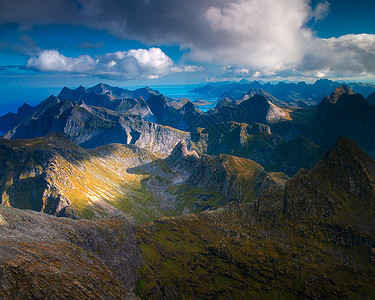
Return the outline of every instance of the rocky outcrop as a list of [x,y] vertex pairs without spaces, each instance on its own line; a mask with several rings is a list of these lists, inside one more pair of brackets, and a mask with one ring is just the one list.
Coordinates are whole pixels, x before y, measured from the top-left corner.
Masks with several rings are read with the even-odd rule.
[[345,94],[350,95],[354,95],[354,91],[347,86],[346,84],[335,89],[331,94],[330,99],[331,103],[335,104],[341,96],[341,95]]
[[4,299],[29,299],[33,298],[76,299],[91,299],[95,298],[110,299],[137,299],[131,291],[135,288],[138,278],[138,270],[141,264],[141,258],[136,242],[133,226],[125,220],[117,219],[109,219],[96,222],[58,218],[45,214],[0,206],[0,273],[0,296]]
[[276,184],[272,177],[259,165],[252,161],[247,159],[226,155],[213,156],[205,155],[199,157],[196,151],[188,151],[187,146],[184,142],[180,142],[166,159],[157,161],[141,166],[132,169],[131,172],[138,174],[149,174],[149,179],[144,184],[145,189],[155,196],[165,211],[172,211],[175,216],[183,213],[198,212],[204,210],[211,210],[222,206],[232,201],[241,202],[249,202],[254,201],[259,193],[269,187]]
[[275,197],[283,199],[277,209],[267,208],[270,203],[274,203],[275,195],[271,193],[265,194],[259,199],[258,210],[268,215],[280,216],[284,213],[293,218],[306,219],[316,218],[322,222],[330,222],[343,228],[350,227],[364,236],[375,236],[375,224],[372,218],[375,214],[375,161],[366,154],[350,139],[340,137],[333,149],[328,151],[312,171],[302,170],[291,179],[286,185],[282,195]]
[[266,98],[263,96],[257,94],[252,97],[240,103],[239,106],[240,110],[244,112],[243,120],[236,120],[242,122],[243,121],[246,123],[250,124],[254,122],[258,122],[263,124],[267,124],[275,122],[281,119],[286,118],[286,114],[278,107],[272,103]]

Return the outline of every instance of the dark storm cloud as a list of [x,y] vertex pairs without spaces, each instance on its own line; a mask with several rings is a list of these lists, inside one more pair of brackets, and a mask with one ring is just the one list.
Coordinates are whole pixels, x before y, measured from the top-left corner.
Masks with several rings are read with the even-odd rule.
[[13,0],[9,1],[0,1],[0,23],[19,23],[24,28],[37,24],[43,25],[56,24],[78,24],[79,19],[77,19],[79,12],[79,5],[76,1],[60,0],[37,0],[33,1],[21,0]]
[[75,1],[65,0],[33,0],[0,1],[0,23],[18,23],[25,27],[37,24],[58,24],[83,25],[93,28],[106,30],[117,37],[135,39],[149,43],[174,43],[183,41],[187,43],[195,41],[197,34],[205,36],[208,41],[201,40],[208,43],[214,39],[209,31],[202,27],[202,22],[198,20],[201,13],[213,5],[224,6],[228,1],[208,0],[204,1],[194,0],[184,0],[174,1],[166,0],[148,1],[142,0],[138,1],[132,0],[79,0]]
[[119,38],[141,41],[147,45],[177,45],[184,49],[188,49],[189,58],[198,61],[220,63],[230,66],[235,65],[240,67],[233,69],[249,76],[272,75],[283,74],[287,70],[294,71],[299,74],[303,73],[328,75],[333,72],[375,73],[375,63],[373,43],[373,35],[362,36],[358,35],[343,36],[336,39],[320,39],[305,25],[313,19],[317,22],[329,13],[329,3],[321,0],[313,9],[309,0],[141,0],[56,0],[52,1],[42,0],[13,0],[0,2],[0,23],[19,23],[21,28],[28,28],[35,24],[45,25],[56,24],[82,25],[94,29],[104,30]]

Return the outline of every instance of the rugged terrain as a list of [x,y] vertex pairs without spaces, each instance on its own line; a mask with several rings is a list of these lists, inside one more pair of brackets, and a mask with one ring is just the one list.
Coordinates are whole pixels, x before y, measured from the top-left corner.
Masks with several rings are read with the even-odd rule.
[[[219,101],[215,107],[206,112],[197,109],[194,104],[187,99],[175,99],[169,98],[147,87],[133,91],[102,84],[89,88],[80,87],[73,90],[64,88],[57,97],[51,96],[35,107],[26,104],[19,108],[17,114],[10,113],[0,118],[0,131],[6,131],[4,137],[12,139],[24,139],[41,137],[51,132],[64,132],[67,137],[86,149],[111,143],[130,144],[149,150],[159,157],[167,157],[179,141],[184,141],[189,149],[194,149],[200,155],[204,154],[213,155],[228,154],[250,159],[263,166],[267,172],[282,172],[292,177],[301,168],[312,169],[324,152],[333,145],[338,136],[346,136],[352,139],[375,158],[374,121],[375,104],[371,103],[373,95],[368,95],[368,101],[360,94],[355,94],[351,86],[369,94],[373,86],[364,84],[353,84],[340,86],[333,82],[319,79],[314,85],[298,84],[261,85],[255,82],[243,85],[251,87],[236,98],[229,96]],[[294,102],[283,102],[261,87],[271,90],[292,90],[312,93],[320,89],[320,93],[330,91],[330,96],[322,97],[319,104],[305,108],[296,107]],[[230,85],[235,89],[239,84]]]
[[27,139],[41,137],[51,132],[63,132],[73,141],[85,148],[91,148],[112,143],[133,144],[163,155],[170,153],[177,142],[183,140],[190,144],[190,134],[170,127],[164,126],[147,121],[143,119],[143,111],[138,111],[139,115],[132,115],[131,109],[125,114],[102,107],[91,106],[85,103],[67,100],[61,100],[57,97],[51,96],[33,109],[29,114],[24,117],[21,122],[7,132],[3,137],[14,139]]
[[235,297],[258,298],[311,298],[315,299],[334,298],[371,298],[375,292],[373,284],[375,277],[374,257],[375,253],[375,161],[348,139],[340,138],[333,149],[327,153],[312,171],[302,170],[283,187],[276,187],[266,190],[256,202],[251,204],[230,204],[216,211],[178,217],[160,219],[137,230],[137,236],[142,255],[145,262],[141,268],[141,279],[137,286],[137,294],[142,297],[171,298],[230,298]]
[[[95,222],[68,218],[59,218],[36,212],[0,206],[0,271],[0,294],[2,298],[113,299],[132,299],[138,296],[142,298],[227,298],[239,297],[264,298],[370,298],[374,295],[375,261],[375,162],[354,143],[347,138],[340,138],[333,149],[328,151],[312,171],[302,170],[284,185],[273,186],[264,190],[255,202],[240,204],[233,202],[217,210],[176,217],[165,217],[144,225],[136,227],[120,216]],[[189,152],[181,143],[167,160],[166,164],[172,169],[191,160],[199,159],[194,152]],[[174,157],[181,155],[186,159],[175,161]]]
[[[161,160],[134,146],[112,145],[91,150],[82,149],[62,136],[52,134],[44,138],[22,141],[3,140],[1,149],[8,154],[2,157],[2,184],[11,181],[24,184],[23,188],[18,187],[14,190],[25,194],[16,199],[31,200],[37,191],[27,192],[27,181],[49,180],[52,173],[45,172],[56,167],[66,173],[56,181],[48,184],[50,195],[58,195],[52,184],[68,186],[69,172],[88,171],[96,167],[103,169],[112,160],[111,173],[120,174],[122,159],[126,165],[137,165],[142,160],[147,162],[127,169],[130,176],[148,175],[145,188],[157,195],[156,186],[163,187],[164,181],[172,180],[202,189],[224,183],[210,201],[221,196],[230,200],[237,185],[243,186],[252,202],[242,203],[233,202],[215,210],[174,217],[162,217],[153,222],[136,227],[120,212],[117,217],[95,221],[60,218],[32,211],[0,206],[0,271],[0,295],[4,298],[57,298],[68,299],[97,298],[122,299],[135,298],[134,293],[141,298],[220,298],[246,297],[261,298],[370,298],[374,295],[375,261],[375,161],[348,138],[339,138],[333,149],[327,152],[311,172],[303,169],[285,183],[286,178],[277,174],[268,174],[258,165],[248,160],[224,155],[218,157],[200,156],[194,151],[189,151],[185,143],[179,143],[168,158]],[[113,180],[110,174],[96,173],[84,177],[73,174],[83,184],[75,189],[97,188],[96,193],[105,199],[109,192],[95,187],[97,183]],[[84,179],[98,176],[98,182],[89,185]],[[203,191],[192,196],[192,201],[200,202],[199,195],[205,195]],[[113,161],[116,150],[124,156],[119,160]],[[97,166],[95,160],[103,160],[104,164]],[[69,160],[70,166],[58,165]],[[71,143],[70,147],[62,146]]]
[[97,222],[59,218],[42,213],[0,206],[0,298],[5,299],[137,299],[131,291],[135,288],[138,278],[138,270],[141,264],[141,258],[136,242],[134,229],[128,221],[121,219],[108,219]]
[[278,176],[266,173],[261,166],[249,160],[226,155],[215,157],[206,155],[188,154],[185,142],[180,142],[166,159],[160,159],[151,152],[133,145],[112,144],[88,150],[81,148],[61,133],[50,134],[45,137],[28,140],[16,140],[0,139],[0,192],[2,205],[39,211],[55,215],[94,219],[111,216],[121,215],[141,224],[164,215],[176,215],[216,208],[225,205],[231,201],[244,202],[254,201],[256,197],[264,188],[279,183]]

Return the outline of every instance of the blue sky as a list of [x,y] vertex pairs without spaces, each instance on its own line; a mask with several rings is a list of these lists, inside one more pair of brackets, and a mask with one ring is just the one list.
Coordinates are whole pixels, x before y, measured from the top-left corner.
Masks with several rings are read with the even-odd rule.
[[375,82],[375,23],[373,16],[375,5],[372,1],[264,0],[137,0],[53,0],[15,0],[9,1],[0,1],[0,103],[9,99],[24,98],[27,89],[33,88],[36,96],[39,92],[43,94],[65,86],[88,86],[103,82],[124,87],[153,86],[167,84],[187,84],[211,81],[248,79],[270,81],[314,81],[320,78],[327,78],[339,80]]

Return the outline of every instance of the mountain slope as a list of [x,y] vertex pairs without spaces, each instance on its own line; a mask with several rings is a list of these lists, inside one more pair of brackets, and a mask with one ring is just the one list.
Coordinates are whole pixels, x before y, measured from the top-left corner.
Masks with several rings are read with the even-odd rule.
[[[89,151],[82,149],[61,134],[50,134],[45,137],[29,140],[11,140],[1,139],[0,143],[1,173],[1,181],[0,192],[3,205],[26,209],[30,209],[56,215],[91,218],[115,215],[126,215],[130,218],[136,215],[146,193],[140,190],[142,176],[135,177],[127,173],[126,169],[157,159],[151,152],[136,147],[117,144],[100,147]],[[141,214],[137,216],[138,220],[149,219],[148,213],[152,210],[143,209]]]
[[144,182],[144,186],[147,191],[154,196],[160,204],[166,211],[171,210],[170,215],[177,215],[185,213],[199,212],[203,210],[211,210],[222,206],[232,201],[241,202],[250,202],[254,201],[259,193],[270,186],[277,184],[274,180],[261,166],[250,160],[228,155],[213,156],[203,155],[200,157],[193,151],[189,152],[185,143],[180,142],[166,159],[152,162],[132,169],[131,172],[138,174],[149,174],[148,180]]
[[[216,210],[176,217],[164,217],[142,226],[134,227],[124,218],[103,219],[97,222],[54,217],[39,213],[0,206],[0,270],[3,275],[0,279],[0,294],[2,298],[37,298],[80,299],[85,298],[134,299],[133,290],[140,298],[183,298],[206,299],[229,298],[286,298],[291,299],[310,298],[315,299],[370,298],[374,295],[375,263],[375,162],[354,143],[346,138],[340,138],[333,149],[328,151],[312,171],[302,170],[285,185],[273,186],[264,190],[256,202],[240,204],[234,202]],[[173,172],[192,168],[201,158],[180,143],[164,163]],[[43,157],[43,161],[49,161],[42,151],[46,146],[42,140],[6,141],[10,143],[18,143],[17,148],[33,147],[37,154],[34,158]],[[59,148],[60,154],[73,159],[84,160],[73,148]],[[203,181],[208,175],[203,173],[201,178],[191,177],[191,180]],[[237,170],[244,166],[243,160],[231,170]],[[51,136],[46,139],[53,143],[60,141]],[[210,158],[210,163],[221,158]],[[82,156],[88,151],[82,149]]]
[[268,190],[268,194],[259,200],[259,211],[266,210],[268,215],[272,214],[279,215],[282,211],[291,217],[301,219],[317,219],[332,226],[338,226],[344,228],[348,227],[357,234],[370,239],[375,236],[375,161],[358,147],[355,143],[348,139],[341,137],[337,141],[333,149],[328,151],[311,172],[302,169],[299,173],[294,176],[286,185],[283,197],[283,206],[281,211],[277,210],[272,213],[272,208],[268,210],[267,205],[272,202],[272,193]]
[[240,123],[246,123],[250,125],[255,122],[267,125],[278,122],[282,120],[288,119],[288,115],[280,108],[272,103],[265,97],[256,93],[254,96],[235,105],[231,103],[228,105],[224,105],[224,100],[216,107],[203,114],[197,121],[194,128],[211,126],[215,126],[219,123],[232,121]]
[[60,216],[79,217],[91,219],[120,215],[140,224],[165,215],[176,215],[216,208],[226,204],[230,201],[245,202],[254,201],[257,195],[266,187],[276,184],[263,168],[250,160],[228,156],[212,157],[206,155],[202,157],[194,156],[193,161],[187,154],[187,146],[183,142],[177,145],[170,156],[165,159],[159,159],[151,152],[133,145],[112,144],[89,150],[83,149],[61,134],[50,134],[44,137],[28,140],[14,140],[0,139],[0,192],[2,205],[38,211]]
[[142,262],[136,243],[133,226],[126,221],[119,219],[109,219],[98,222],[92,222],[85,220],[75,220],[64,218],[58,218],[41,213],[0,206],[0,271],[2,275],[0,279],[0,298],[6,299],[136,299],[135,295],[130,291],[134,289],[138,278],[137,271]]
[[224,122],[204,128],[200,128],[195,132],[191,133],[193,142],[192,147],[200,153],[206,153],[210,155],[218,155],[221,153],[229,154],[250,159],[260,164],[269,172],[283,172],[289,176],[292,176],[298,172],[300,168],[312,169],[324,152],[322,148],[300,135],[289,140],[271,132],[270,126],[258,123],[254,123],[250,125],[244,123],[230,122]]
[[255,204],[230,204],[215,211],[185,216],[161,219],[137,229],[137,236],[142,256],[145,262],[141,268],[141,279],[137,285],[137,294],[143,298],[154,297],[169,298],[177,295],[187,298],[231,298],[236,297],[253,298],[288,298],[292,299],[307,298],[319,299],[330,298],[371,298],[375,291],[374,287],[375,273],[373,262],[375,258],[375,196],[374,181],[375,162],[352,142],[343,138],[338,140],[334,149],[326,154],[321,161],[311,172],[304,170],[291,179],[285,187],[272,187],[266,190]]
[[190,130],[195,122],[198,121],[203,113],[200,110],[196,109],[193,103],[187,100],[186,103],[178,108],[175,101],[171,101],[163,95],[152,95],[148,98],[147,103],[151,111],[156,118],[158,123],[176,128],[182,130]]

